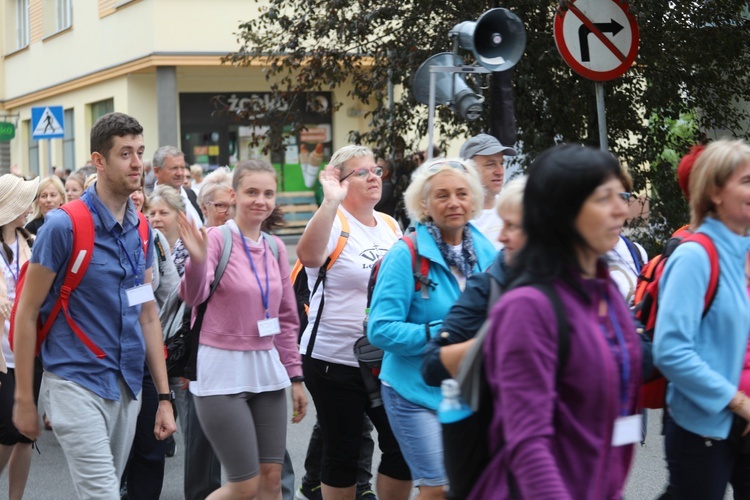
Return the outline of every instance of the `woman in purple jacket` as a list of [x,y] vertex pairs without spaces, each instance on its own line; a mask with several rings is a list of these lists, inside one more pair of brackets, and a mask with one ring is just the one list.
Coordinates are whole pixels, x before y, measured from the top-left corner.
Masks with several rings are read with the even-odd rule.
[[547,297],[535,287],[521,286],[506,293],[492,311],[492,329],[486,340],[485,355],[486,371],[493,399],[494,412],[488,435],[493,458],[472,492],[471,498],[576,499],[620,499],[633,452],[633,444],[641,438],[641,422],[636,410],[641,358],[639,341],[627,307],[610,277],[602,256],[616,244],[627,213],[627,197],[619,176],[619,162],[608,153],[575,145],[561,145],[543,152],[531,166],[524,196],[524,228],[529,239],[517,255],[510,275],[535,283],[549,283],[560,298],[569,323],[567,357],[558,360],[559,335],[555,310]]

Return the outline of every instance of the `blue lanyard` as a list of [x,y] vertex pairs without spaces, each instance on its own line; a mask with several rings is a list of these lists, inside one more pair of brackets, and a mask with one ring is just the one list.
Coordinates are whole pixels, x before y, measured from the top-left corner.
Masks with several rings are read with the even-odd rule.
[[[621,403],[620,415],[624,416],[628,414],[628,389],[630,377],[630,357],[626,341],[620,325],[615,315],[608,296],[606,296],[606,302],[608,315],[616,336],[618,346],[615,346],[613,341],[603,325],[601,325],[602,332],[613,350],[619,350],[621,359],[620,368],[620,405]],[[615,355],[615,363],[618,359]]]
[[265,312],[265,318],[270,319],[269,308],[269,300],[270,288],[269,281],[268,264],[265,240],[261,234],[264,249],[263,253],[265,269],[266,290],[264,291],[258,274],[253,261],[252,256],[245,240],[245,236],[241,234],[241,239],[248,258],[250,262],[250,265],[259,287]]
[[[16,284],[18,280],[19,270],[19,259],[17,254],[16,256],[16,271],[14,274],[10,263],[8,261],[4,249],[0,249],[0,254],[2,254],[3,261],[4,261]],[[20,244],[18,248],[20,252]]]
[[[140,260],[140,256],[141,252],[136,252],[136,259],[134,263],[131,258],[121,239],[121,235],[119,235],[113,230],[109,231],[125,255],[132,270],[134,277],[136,286],[140,286],[140,282],[138,276],[138,267]],[[97,215],[102,223],[102,225],[106,227],[106,225],[96,207],[92,204],[88,198],[88,193],[85,193],[82,197],[89,208],[93,213]],[[142,249],[140,242],[140,236],[139,239],[139,248]]]

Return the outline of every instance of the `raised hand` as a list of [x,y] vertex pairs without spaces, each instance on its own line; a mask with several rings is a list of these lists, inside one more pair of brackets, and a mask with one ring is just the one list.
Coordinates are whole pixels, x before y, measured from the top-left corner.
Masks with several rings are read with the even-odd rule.
[[198,229],[195,224],[188,220],[187,216],[181,212],[178,219],[179,232],[182,242],[189,254],[191,259],[196,262],[203,262],[206,258],[208,243],[207,236],[204,228]]
[[322,187],[325,200],[332,201],[340,203],[347,196],[349,181],[347,180],[340,182],[341,171],[334,168],[329,164],[319,173],[319,179]]

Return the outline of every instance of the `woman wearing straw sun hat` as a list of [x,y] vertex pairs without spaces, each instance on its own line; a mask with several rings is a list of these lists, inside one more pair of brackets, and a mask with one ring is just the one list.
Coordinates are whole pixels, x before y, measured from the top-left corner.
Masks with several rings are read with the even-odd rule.
[[7,368],[0,367],[0,474],[9,464],[9,500],[20,499],[23,495],[31,464],[32,441],[19,433],[12,423],[15,381],[14,374],[14,358],[8,342],[9,320],[11,308],[15,295],[16,282],[21,267],[30,257],[33,236],[23,227],[29,214],[39,185],[39,178],[27,182],[11,173],[0,176],[0,267],[2,271],[0,282],[0,318],[4,323],[0,358],[4,357],[5,363],[0,359],[0,365],[6,364]]

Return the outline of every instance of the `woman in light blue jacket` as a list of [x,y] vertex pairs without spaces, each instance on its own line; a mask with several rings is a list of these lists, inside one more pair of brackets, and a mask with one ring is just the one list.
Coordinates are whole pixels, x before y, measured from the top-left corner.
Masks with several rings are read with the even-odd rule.
[[[472,163],[459,160],[436,159],[423,164],[414,172],[411,183],[404,195],[406,207],[416,224],[416,257],[404,239],[395,244],[384,258],[373,295],[368,327],[368,336],[371,342],[385,351],[380,377],[383,383],[382,397],[391,426],[410,469],[414,482],[420,489],[420,498],[444,498],[443,488],[447,483],[443,462],[441,430],[436,414],[440,398],[440,390],[425,383],[420,371],[427,343],[439,330],[443,319],[462,291],[468,277],[487,268],[497,253],[494,247],[469,221],[481,211],[483,204],[483,192],[480,179]],[[418,290],[413,276],[413,258],[421,270],[423,259],[429,264],[429,270]]]
[[708,500],[724,498],[727,482],[733,484],[735,499],[750,498],[750,402],[738,386],[750,330],[750,305],[746,272],[750,223],[750,146],[741,140],[719,140],[709,145],[699,157],[690,175],[691,227],[697,232],[709,236],[718,251],[719,284],[713,301],[704,313],[704,305],[711,268],[706,250],[697,242],[686,242],[678,247],[668,261],[660,283],[659,308],[656,325],[654,348],[654,362],[670,382],[667,394],[669,417],[665,429],[665,446],[670,477],[669,492],[674,499],[698,498]]

